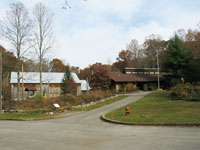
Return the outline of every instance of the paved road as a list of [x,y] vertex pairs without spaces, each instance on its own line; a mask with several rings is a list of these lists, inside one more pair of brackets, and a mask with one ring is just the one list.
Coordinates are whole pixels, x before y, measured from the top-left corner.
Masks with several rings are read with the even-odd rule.
[[191,128],[169,127],[155,127],[133,126],[116,125],[104,122],[99,119],[100,115],[127,104],[136,100],[142,97],[148,93],[139,93],[131,96],[123,100],[107,106],[98,109],[64,118],[56,119],[52,120],[34,121],[21,122],[19,121],[0,121],[0,150],[200,150],[200,128]]

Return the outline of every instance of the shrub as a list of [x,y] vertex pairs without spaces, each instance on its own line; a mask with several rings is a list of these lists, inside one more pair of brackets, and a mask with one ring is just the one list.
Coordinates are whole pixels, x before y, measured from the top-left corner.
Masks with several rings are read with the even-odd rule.
[[44,96],[40,94],[36,94],[34,97],[35,100],[39,100],[44,98]]
[[78,104],[79,100],[78,97],[71,94],[68,94],[64,95],[64,101],[65,101],[73,105],[74,105]]
[[113,94],[109,91],[105,91],[97,90],[95,91],[88,91],[88,92],[81,95],[80,98],[82,100],[86,103],[93,102],[91,101],[96,101],[101,99],[111,97]]
[[129,83],[125,85],[125,88],[126,92],[132,92],[137,90],[137,89],[136,85]]
[[177,86],[172,87],[170,91],[170,95],[175,98],[182,99],[190,99],[188,100],[195,99],[200,99],[200,86],[197,84],[184,83],[180,83],[176,85]]
[[[84,101],[85,103],[89,103],[93,101],[95,101],[112,96],[112,93],[109,91],[103,91],[99,90],[97,91],[88,91],[87,93],[83,93],[81,96],[75,96],[71,94],[67,94],[59,97],[53,98],[45,98],[39,99],[41,98],[40,96],[36,96],[35,99],[31,99],[23,101],[9,101],[8,106],[10,106],[5,109],[12,109],[17,110],[15,109],[27,110],[31,112],[41,112],[58,111],[56,110],[60,111],[64,109],[72,109],[70,108],[74,105],[79,105]],[[54,105],[52,105],[56,103],[59,104],[61,107],[61,109],[55,109]]]
[[105,97],[103,98],[107,98],[113,96],[112,92],[110,91],[106,91],[105,93]]

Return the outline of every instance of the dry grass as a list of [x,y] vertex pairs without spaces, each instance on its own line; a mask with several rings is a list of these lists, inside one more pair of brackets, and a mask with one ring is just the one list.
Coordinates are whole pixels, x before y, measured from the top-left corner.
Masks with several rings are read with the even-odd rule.
[[[31,112],[39,112],[58,111],[63,111],[63,109],[68,109],[70,110],[72,106],[79,105],[83,102],[86,103],[94,102],[98,100],[112,96],[112,93],[108,91],[90,91],[86,93],[84,93],[80,96],[75,96],[71,94],[66,94],[66,95],[55,98],[49,98],[35,99],[31,99],[23,101],[6,101],[4,104],[4,109],[8,110],[12,109],[17,110],[27,110]],[[61,107],[61,109],[55,109],[54,105],[52,104],[59,104]]]

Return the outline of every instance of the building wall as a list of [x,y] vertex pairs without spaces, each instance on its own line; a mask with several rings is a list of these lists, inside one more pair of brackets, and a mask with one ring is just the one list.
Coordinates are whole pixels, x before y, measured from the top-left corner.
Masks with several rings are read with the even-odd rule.
[[78,96],[82,94],[81,88],[81,84],[77,84],[77,94]]
[[[157,86],[157,82],[125,82],[127,83],[122,82],[116,83],[118,82],[112,82],[113,86],[114,84],[113,88],[115,89],[116,93],[119,93],[124,91],[124,86],[129,83],[133,84],[134,85],[140,90],[147,91],[151,91],[157,89],[158,85]],[[164,82],[160,82],[160,86],[162,87],[163,83]]]
[[[42,91],[44,96],[47,97],[56,97],[60,96],[62,91],[60,85],[61,84],[43,84],[42,87]],[[37,94],[40,94],[40,84],[24,84],[24,100],[25,99],[33,97]],[[11,90],[12,100],[17,100],[17,84],[11,84]],[[77,84],[77,95],[81,95],[81,84]],[[28,91],[30,92],[25,91],[26,88],[34,88],[37,90],[33,92],[34,91]],[[22,99],[22,89],[20,86],[20,99]]]

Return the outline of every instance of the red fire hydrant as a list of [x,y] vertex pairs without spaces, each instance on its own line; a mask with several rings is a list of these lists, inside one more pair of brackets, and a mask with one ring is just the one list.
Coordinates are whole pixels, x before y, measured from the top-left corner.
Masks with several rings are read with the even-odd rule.
[[126,107],[125,110],[125,114],[127,117],[130,113],[130,111],[129,107]]

